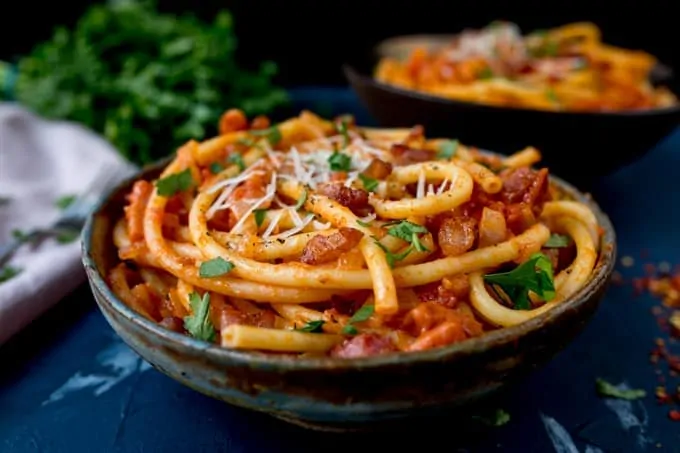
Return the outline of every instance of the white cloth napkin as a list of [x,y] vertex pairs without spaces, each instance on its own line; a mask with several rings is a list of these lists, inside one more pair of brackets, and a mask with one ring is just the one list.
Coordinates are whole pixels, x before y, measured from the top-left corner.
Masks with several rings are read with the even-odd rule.
[[[45,120],[13,104],[0,103],[0,245],[10,240],[14,230],[26,231],[38,227],[48,227],[59,217],[60,211],[54,203],[61,197],[79,194],[91,185],[94,179],[102,177],[103,172],[119,172],[121,180],[133,172],[135,167],[123,159],[111,145],[91,131],[72,123]],[[33,250],[25,244],[8,264],[21,272],[0,285],[0,345],[57,302],[85,280],[85,275],[81,262],[80,242],[76,240],[65,245],[51,239]]]

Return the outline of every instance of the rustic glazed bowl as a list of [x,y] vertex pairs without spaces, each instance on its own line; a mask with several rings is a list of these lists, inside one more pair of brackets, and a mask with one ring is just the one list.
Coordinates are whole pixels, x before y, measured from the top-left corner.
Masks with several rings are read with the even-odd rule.
[[[83,261],[94,296],[107,321],[129,346],[161,372],[202,393],[234,405],[270,414],[283,420],[309,428],[331,430],[367,430],[413,416],[427,415],[468,405],[517,380],[533,369],[543,364],[564,347],[582,330],[596,310],[608,284],[615,262],[615,232],[608,218],[590,198],[554,176],[552,184],[569,196],[588,205],[595,213],[604,230],[601,253],[591,279],[576,295],[552,310],[523,324],[499,330],[450,346],[418,353],[404,353],[352,360],[325,358],[297,360],[293,358],[225,349],[166,329],[144,318],[130,308],[113,293],[104,277],[117,260],[112,234],[115,221],[122,216],[125,196],[133,181],[124,182],[104,199],[87,222],[83,236]],[[155,179],[167,161],[144,170],[136,178]]]

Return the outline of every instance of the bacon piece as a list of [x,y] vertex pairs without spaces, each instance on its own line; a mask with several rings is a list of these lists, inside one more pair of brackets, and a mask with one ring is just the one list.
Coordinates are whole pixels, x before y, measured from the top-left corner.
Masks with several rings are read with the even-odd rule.
[[252,121],[250,125],[250,129],[257,130],[262,130],[266,129],[270,127],[270,121],[268,117],[264,115],[257,115]]
[[354,358],[374,356],[396,351],[396,347],[390,339],[373,334],[360,334],[346,340],[342,343],[334,347],[330,352],[331,357],[344,358]]
[[419,338],[411,345],[410,350],[423,350],[450,344],[480,335],[483,331],[483,327],[474,317],[469,310],[447,308],[436,303],[426,302],[409,311],[404,319],[404,327]]
[[457,256],[468,251],[472,248],[477,237],[478,225],[476,219],[469,217],[457,216],[455,217],[447,218],[442,221],[438,234],[438,239],[439,245],[445,256]]
[[154,188],[150,182],[143,180],[139,180],[134,183],[131,191],[126,197],[128,204],[124,209],[127,226],[128,235],[131,242],[139,241],[144,239],[144,232],[143,228],[144,212],[149,199]]
[[411,148],[404,144],[393,144],[391,148],[391,152],[394,157],[395,161],[398,165],[407,165],[415,163],[425,162],[430,160],[434,157],[434,153],[428,150]]
[[243,111],[239,109],[228,109],[221,117],[219,121],[219,132],[221,136],[232,132],[241,131],[248,129],[248,121]]
[[368,201],[369,199],[369,194],[364,190],[347,187],[339,183],[327,183],[319,187],[319,193],[328,197],[334,200],[353,211],[364,209],[369,207]]
[[167,329],[175,332],[182,333],[185,331],[183,321],[179,318],[173,316],[169,316],[162,319],[159,324],[163,327]]
[[304,248],[300,259],[302,263],[316,265],[330,262],[339,258],[342,254],[351,250],[361,241],[363,235],[360,231],[350,228],[341,228],[335,233],[326,236],[322,235],[317,235],[308,242]]
[[543,203],[550,199],[548,176],[548,170],[544,168],[538,171],[526,167],[521,168],[505,170],[499,174],[503,182],[503,188],[500,193],[501,199],[507,204],[514,204],[523,203],[529,206],[536,217],[538,217],[542,211]]
[[368,167],[364,170],[363,175],[372,178],[379,180],[384,180],[391,174],[393,169],[392,164],[385,162],[380,159],[375,158],[371,162]]

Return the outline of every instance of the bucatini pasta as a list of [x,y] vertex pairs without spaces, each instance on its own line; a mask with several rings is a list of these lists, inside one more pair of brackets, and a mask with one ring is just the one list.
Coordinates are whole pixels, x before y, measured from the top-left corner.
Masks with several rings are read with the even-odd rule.
[[495,22],[481,30],[467,30],[458,35],[450,44],[435,49],[415,48],[403,61],[393,57],[384,57],[379,63],[375,72],[376,79],[385,83],[446,98],[497,105],[552,110],[585,111],[613,111],[658,108],[677,104],[677,98],[667,88],[654,88],[649,80],[650,72],[657,62],[653,56],[645,52],[628,50],[603,44],[599,28],[590,23],[576,23],[523,36],[516,25],[508,22]]
[[264,116],[248,121],[240,110],[230,110],[222,117],[219,136],[201,143],[191,141],[181,147],[156,181],[137,180],[129,193],[124,215],[114,227],[113,238],[121,261],[107,276],[115,293],[141,315],[166,327],[227,348],[295,354],[351,358],[400,351],[420,351],[463,341],[492,329],[519,324],[563,302],[587,283],[596,264],[601,232],[595,216],[587,206],[561,197],[549,184],[548,169],[532,170],[541,154],[532,147],[505,158],[488,155],[452,140],[425,138],[423,128],[381,130],[357,127],[349,115],[328,121],[307,112],[272,127]]

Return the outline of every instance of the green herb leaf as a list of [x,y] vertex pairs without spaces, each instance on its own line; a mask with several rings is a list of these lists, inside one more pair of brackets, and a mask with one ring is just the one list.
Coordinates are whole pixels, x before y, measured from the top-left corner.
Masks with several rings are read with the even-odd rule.
[[70,243],[80,238],[80,231],[75,229],[62,229],[64,230],[59,230],[55,238],[58,243],[63,244]]
[[25,242],[30,240],[31,239],[31,235],[30,234],[18,229],[13,229],[15,230],[12,230],[11,234],[13,238],[20,242]]
[[559,100],[554,90],[555,89],[549,88],[546,91],[546,95],[547,99],[554,103],[559,102]]
[[368,222],[364,222],[360,220],[357,220],[357,224],[363,227],[369,228],[372,225]]
[[383,244],[379,242],[377,238],[374,239],[379,248],[381,248],[385,254],[388,265],[393,269],[396,263],[396,262],[400,261],[410,254],[414,247],[410,246],[400,253],[394,253],[387,249]]
[[179,192],[184,192],[193,186],[194,182],[191,170],[187,168],[181,172],[169,175],[166,177],[158,180],[155,185],[157,189],[158,195],[166,197],[172,196]]
[[600,378],[596,378],[596,390],[599,395],[605,397],[628,400],[634,400],[643,398],[646,396],[646,392],[641,389],[622,389]]
[[344,119],[339,120],[341,121],[335,123],[335,127],[337,132],[343,137],[343,148],[346,148],[351,142],[348,130],[348,120]]
[[403,240],[411,244],[415,250],[420,251],[429,251],[419,240],[418,234],[426,233],[430,232],[423,226],[406,221],[401,221],[388,229],[387,234]]
[[209,167],[209,171],[213,174],[218,174],[224,170],[226,168],[221,163],[217,162],[212,162]]
[[351,158],[349,155],[345,154],[335,151],[328,159],[329,166],[332,171],[349,171],[351,168]]
[[0,269],[0,283],[6,282],[7,281],[16,276],[23,271],[22,270],[22,269],[8,265],[1,268]]
[[[496,294],[511,303],[515,309],[531,309],[531,304],[529,297],[529,291],[534,292],[542,301],[551,301],[556,295],[555,291],[552,264],[550,260],[542,253],[535,253],[528,260],[511,271],[502,273],[488,274],[484,276],[484,281],[491,285]],[[498,286],[508,298],[505,297],[496,290]]]
[[494,74],[490,67],[484,67],[477,75],[480,80],[490,79],[494,77]]
[[457,150],[459,146],[459,140],[448,140],[441,143],[439,147],[439,152],[436,156],[440,159],[450,159],[456,155]]
[[218,257],[207,261],[202,262],[199,268],[199,276],[202,278],[211,278],[220,276],[228,273],[235,267],[234,264],[220,257]]
[[280,142],[282,138],[282,135],[278,127],[274,126],[267,129],[259,130],[250,130],[249,133],[255,136],[265,137],[272,147]]
[[258,227],[259,227],[263,224],[266,217],[267,209],[257,209],[253,211],[254,218],[257,226]]
[[184,318],[184,327],[189,334],[195,338],[209,342],[213,342],[216,335],[216,331],[209,317],[210,307],[210,296],[209,292],[205,292],[202,298],[197,292],[193,292],[189,295],[189,299],[192,310],[192,314]]
[[377,189],[379,185],[379,181],[377,179],[373,178],[370,177],[363,174],[359,174],[358,177],[361,181],[365,190],[369,192],[373,192]]
[[509,413],[502,409],[495,409],[491,414],[483,415],[476,415],[472,417],[475,420],[477,420],[488,426],[499,427],[504,425],[510,422],[511,418]]
[[307,190],[304,190],[300,197],[294,206],[294,210],[298,210],[303,207],[307,200],[308,194]]
[[326,322],[322,320],[313,320],[315,321],[310,321],[300,328],[296,328],[295,330],[304,332],[313,333],[323,333],[323,326]]
[[231,155],[230,155],[228,159],[228,163],[229,162],[236,165],[241,173],[243,171],[246,169],[246,165],[241,154],[239,153],[235,153]]
[[58,209],[63,210],[70,206],[76,198],[76,195],[66,195],[59,198],[55,201],[55,205]]
[[350,335],[354,335],[358,332],[356,328],[353,324],[366,321],[373,315],[374,311],[374,305],[370,304],[364,304],[361,308],[357,310],[342,329],[342,333]]
[[558,55],[559,51],[559,43],[555,41],[548,41],[544,44],[543,49],[543,55],[553,57]]
[[568,247],[570,243],[570,240],[568,236],[557,234],[552,234],[543,246],[543,247],[548,248],[561,248]]

